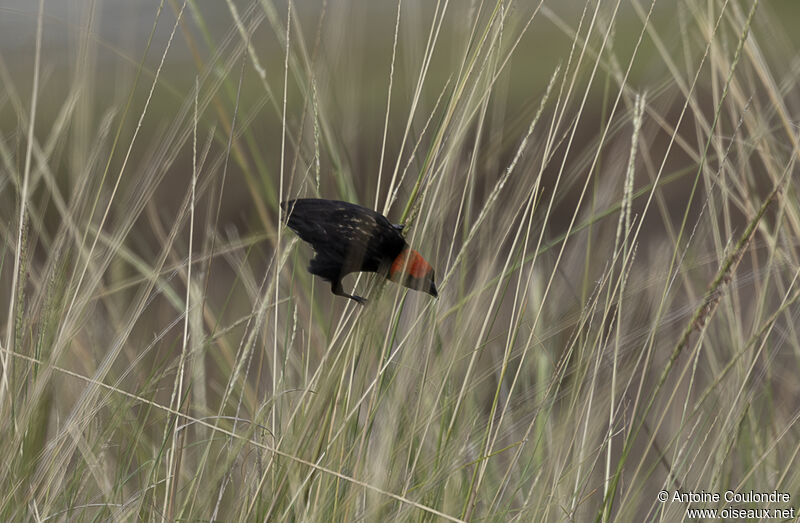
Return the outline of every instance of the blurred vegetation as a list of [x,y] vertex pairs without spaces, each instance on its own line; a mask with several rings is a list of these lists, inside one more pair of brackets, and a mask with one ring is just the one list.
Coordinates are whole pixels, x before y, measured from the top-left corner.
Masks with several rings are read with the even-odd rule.
[[[660,503],[658,491],[774,491],[800,496],[797,462],[800,338],[797,332],[800,210],[797,191],[800,6],[792,0],[622,1],[237,1],[0,1],[0,510],[1,520],[217,520],[678,520],[689,506],[724,508],[727,504]],[[305,271],[312,252],[279,222],[278,202],[295,196],[342,199],[373,207],[406,226],[407,240],[437,268],[439,300],[363,275],[344,282],[371,300],[364,308],[337,297]]]

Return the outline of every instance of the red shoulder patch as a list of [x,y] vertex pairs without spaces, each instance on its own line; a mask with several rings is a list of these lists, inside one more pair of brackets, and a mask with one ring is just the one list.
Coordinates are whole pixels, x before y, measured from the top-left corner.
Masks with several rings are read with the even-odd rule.
[[396,258],[393,263],[390,270],[390,277],[394,279],[401,274],[408,275],[416,279],[422,279],[433,269],[422,256],[415,250],[407,248],[402,251]]

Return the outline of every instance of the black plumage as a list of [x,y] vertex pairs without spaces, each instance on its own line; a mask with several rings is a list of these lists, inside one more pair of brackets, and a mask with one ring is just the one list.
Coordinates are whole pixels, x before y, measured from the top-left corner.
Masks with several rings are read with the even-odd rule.
[[281,207],[288,218],[287,225],[314,248],[316,254],[308,266],[309,273],[317,275],[330,282],[334,294],[351,298],[362,304],[365,300],[358,296],[346,294],[342,289],[341,279],[351,272],[374,272],[388,275],[394,261],[408,247],[401,233],[403,226],[391,224],[386,217],[370,209],[349,202],[319,199],[298,199],[282,202]]

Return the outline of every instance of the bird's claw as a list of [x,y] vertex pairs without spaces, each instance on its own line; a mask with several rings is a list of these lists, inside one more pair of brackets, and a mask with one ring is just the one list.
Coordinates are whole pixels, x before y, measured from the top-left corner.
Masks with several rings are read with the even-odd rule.
[[355,301],[362,306],[366,304],[368,300],[365,298],[355,295],[351,295],[350,298]]

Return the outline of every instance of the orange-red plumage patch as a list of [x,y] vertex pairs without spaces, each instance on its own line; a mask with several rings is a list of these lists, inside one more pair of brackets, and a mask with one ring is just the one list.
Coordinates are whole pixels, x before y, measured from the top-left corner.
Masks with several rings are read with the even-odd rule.
[[433,269],[416,250],[406,248],[396,258],[393,263],[390,270],[390,275],[393,279],[402,274],[407,274],[419,280],[424,277]]

